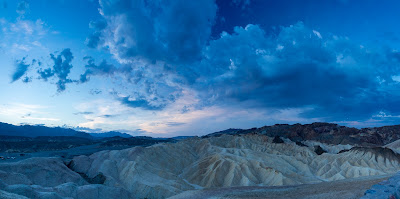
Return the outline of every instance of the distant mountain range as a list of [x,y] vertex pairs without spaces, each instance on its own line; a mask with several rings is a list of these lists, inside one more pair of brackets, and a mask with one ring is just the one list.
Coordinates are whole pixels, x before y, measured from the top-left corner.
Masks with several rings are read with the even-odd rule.
[[128,138],[132,137],[132,136],[126,133],[124,133],[113,131],[109,131],[111,132],[99,133],[88,133],[92,136],[96,138],[101,138],[112,137],[116,137],[116,136],[124,138]]
[[[341,126],[337,124],[316,122],[318,123],[306,124],[295,124],[291,125],[285,124],[278,124],[270,126],[265,126],[260,128],[242,129],[229,129],[202,136],[203,138],[212,137],[216,137],[228,134],[228,135],[255,134],[262,134],[271,137],[279,136],[280,137],[289,139],[295,142],[300,142],[308,140],[312,140],[330,144],[348,144],[362,146],[382,146],[390,143],[396,140],[400,139],[400,125],[366,128],[359,129],[350,127]],[[58,127],[52,127],[25,125],[17,126],[0,122],[0,136],[19,136],[28,137],[51,136],[70,136],[91,139],[98,139],[115,137],[128,138],[133,138],[129,134],[113,131],[102,133],[87,133],[66,128]],[[180,136],[176,137],[173,137],[174,140],[183,140],[193,137],[191,136]]]
[[86,138],[92,139],[93,137],[89,134],[71,129],[64,128],[58,127],[52,127],[38,126],[26,125],[16,126],[11,124],[3,123],[0,122],[0,135],[15,136],[31,137],[46,136],[70,136]]
[[400,125],[384,126],[380,127],[364,128],[360,129],[337,125],[339,124],[329,123],[317,122],[310,124],[295,124],[291,125],[287,124],[278,124],[270,126],[266,126],[259,128],[254,128],[242,130],[243,129],[230,129],[206,135],[202,138],[211,137],[216,137],[227,134],[232,135],[255,134],[259,134],[266,135],[270,137],[275,137],[277,136],[290,139],[295,142],[301,143],[303,141],[311,140],[329,144],[340,144],[345,145],[347,144],[359,146],[383,146],[399,139],[400,139]]
[[24,125],[18,126],[10,124],[0,122],[0,136],[17,136],[28,137],[51,136],[69,136],[85,138],[90,139],[104,138],[111,137],[116,137],[116,136],[124,138],[128,138],[132,137],[131,135],[124,133],[113,131],[102,133],[86,133],[81,131],[77,131],[69,128],[55,127],[38,126],[30,125]]

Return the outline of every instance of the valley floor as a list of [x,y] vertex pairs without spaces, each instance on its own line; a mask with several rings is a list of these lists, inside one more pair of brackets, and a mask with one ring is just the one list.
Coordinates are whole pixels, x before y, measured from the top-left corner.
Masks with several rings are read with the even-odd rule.
[[278,198],[293,199],[303,198],[304,199],[325,199],[329,198],[344,199],[357,199],[363,196],[365,191],[373,185],[385,180],[389,178],[392,175],[381,175],[379,176],[371,176],[327,182],[312,184],[307,184],[292,186],[271,186],[257,187],[253,186],[249,187],[234,187],[214,189],[210,189],[187,191],[169,198],[170,199],[184,199],[188,198],[195,199],[246,199],[274,199]]

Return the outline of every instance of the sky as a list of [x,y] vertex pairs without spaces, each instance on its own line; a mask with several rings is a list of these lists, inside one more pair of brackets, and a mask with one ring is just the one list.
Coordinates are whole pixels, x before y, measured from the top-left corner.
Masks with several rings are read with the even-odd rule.
[[24,124],[67,127],[88,132],[120,131],[133,135],[163,137],[186,135],[202,135],[230,128],[249,128],[280,123],[291,124],[298,123],[329,122],[360,128],[400,124],[400,11],[400,2],[395,0],[380,1],[374,0],[357,1],[353,0],[215,0],[190,1],[175,0],[0,0],[0,121],[17,125]]

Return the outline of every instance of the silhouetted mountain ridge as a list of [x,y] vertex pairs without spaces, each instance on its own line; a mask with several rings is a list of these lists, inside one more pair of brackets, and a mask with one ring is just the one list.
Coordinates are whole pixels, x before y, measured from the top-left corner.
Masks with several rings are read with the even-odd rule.
[[109,131],[111,132],[97,133],[88,133],[92,136],[97,138],[114,137],[116,136],[124,138],[129,138],[133,136],[126,133],[123,133],[115,131]]
[[30,125],[26,125],[16,126],[11,124],[3,123],[0,122],[0,135],[15,136],[31,137],[46,136],[67,136],[80,137],[90,139],[92,139],[92,136],[84,132],[77,131],[72,129],[59,127],[34,126]]

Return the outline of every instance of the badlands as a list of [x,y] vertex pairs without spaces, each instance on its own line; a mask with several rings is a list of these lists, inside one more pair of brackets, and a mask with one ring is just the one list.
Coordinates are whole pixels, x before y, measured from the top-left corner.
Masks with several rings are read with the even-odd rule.
[[134,198],[293,198],[360,198],[371,186],[391,177],[400,169],[400,156],[396,151],[399,144],[395,143],[380,147],[373,143],[361,142],[334,144],[315,139],[292,141],[288,136],[274,137],[255,131],[236,131],[232,133],[222,133],[200,137],[189,138],[173,143],[161,143],[146,147],[136,147],[120,150],[106,150],[87,155],[76,156],[72,159],[65,159],[58,157],[43,157],[31,158],[15,162],[0,163],[0,198],[26,198],[61,199],[80,198],[85,199]]

